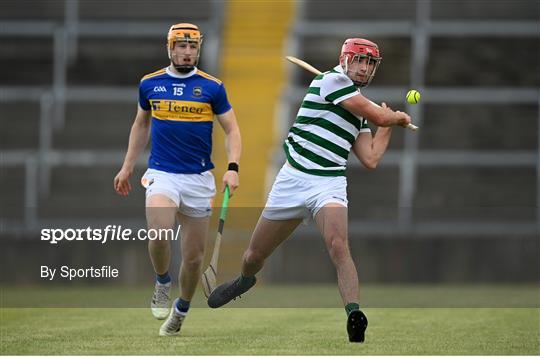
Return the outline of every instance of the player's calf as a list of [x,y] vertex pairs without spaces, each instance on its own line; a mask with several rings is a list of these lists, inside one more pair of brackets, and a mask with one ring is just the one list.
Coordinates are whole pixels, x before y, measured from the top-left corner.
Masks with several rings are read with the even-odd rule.
[[243,259],[242,272],[248,276],[254,275],[262,269],[266,256],[255,250],[248,248],[244,254]]

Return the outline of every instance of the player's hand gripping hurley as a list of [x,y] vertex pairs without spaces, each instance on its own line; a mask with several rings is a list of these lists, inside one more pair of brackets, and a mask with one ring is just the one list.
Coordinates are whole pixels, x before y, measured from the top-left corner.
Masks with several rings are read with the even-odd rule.
[[230,196],[229,186],[225,187],[224,197],[220,214],[218,229],[218,232],[216,237],[211,260],[209,266],[202,275],[202,283],[204,294],[207,299],[212,291],[216,288],[217,268],[222,234],[227,213],[228,207],[228,203]]
[[[286,56],[286,59],[291,62],[305,69],[314,74],[318,75],[322,74],[322,72],[306,62],[295,57],[291,56]],[[418,130],[418,127],[410,123],[405,127],[414,131]],[[374,106],[380,107],[379,105],[371,101],[370,101]]]

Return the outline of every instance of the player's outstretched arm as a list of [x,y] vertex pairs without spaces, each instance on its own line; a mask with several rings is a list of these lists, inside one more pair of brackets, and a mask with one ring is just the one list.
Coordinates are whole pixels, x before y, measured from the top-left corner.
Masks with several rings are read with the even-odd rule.
[[129,178],[133,171],[136,162],[138,158],[144,150],[149,140],[150,126],[151,111],[147,111],[138,106],[137,113],[130,132],[128,148],[122,167],[114,179],[114,188],[117,193],[123,196],[127,196],[131,190],[131,186],[129,182]]
[[411,123],[411,119],[408,114],[400,111],[394,111],[384,103],[381,107],[374,105],[366,98],[361,94],[357,94],[341,102],[340,105],[341,105],[350,112],[358,116],[360,116],[368,120],[379,127],[386,127],[399,125],[404,127]]
[[[217,116],[218,120],[224,131],[226,136],[225,140],[226,150],[228,158],[228,163],[234,163],[239,164],[241,152],[241,136],[239,127],[233,109]],[[239,185],[239,179],[238,172],[233,170],[227,170],[223,177],[223,183],[222,192],[227,185],[230,190],[230,195],[232,196],[235,190]]]

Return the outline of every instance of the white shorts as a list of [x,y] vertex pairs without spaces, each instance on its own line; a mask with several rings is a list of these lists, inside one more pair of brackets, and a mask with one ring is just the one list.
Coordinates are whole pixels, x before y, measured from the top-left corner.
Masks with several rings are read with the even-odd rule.
[[153,169],[148,169],[143,176],[140,183],[146,188],[146,199],[153,195],[158,194],[164,195],[173,201],[177,206],[181,213],[191,217],[200,218],[210,216],[212,212],[212,201],[216,191],[214,177],[210,170],[199,174],[179,174],[166,172]]
[[285,220],[298,218],[303,219],[305,223],[309,222],[310,218],[314,218],[320,209],[327,204],[332,203],[337,203],[343,206],[347,207],[348,202],[347,197],[347,181],[345,176],[332,177],[311,175],[292,168],[287,162],[279,172],[269,194],[267,202],[262,214],[263,217],[272,220]]

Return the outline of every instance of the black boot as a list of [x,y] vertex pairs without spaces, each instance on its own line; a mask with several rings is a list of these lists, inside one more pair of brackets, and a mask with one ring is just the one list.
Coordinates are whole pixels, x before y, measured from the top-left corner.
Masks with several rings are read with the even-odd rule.
[[213,308],[217,308],[222,306],[244,293],[248,291],[251,287],[255,285],[256,281],[255,276],[247,278],[241,276],[236,279],[232,281],[220,285],[215,289],[214,289],[208,298],[207,302],[209,307]]
[[365,331],[367,328],[368,322],[367,318],[361,310],[357,310],[351,312],[348,317],[347,324],[347,330],[349,337],[349,342],[357,342],[361,343],[364,342],[365,336]]

